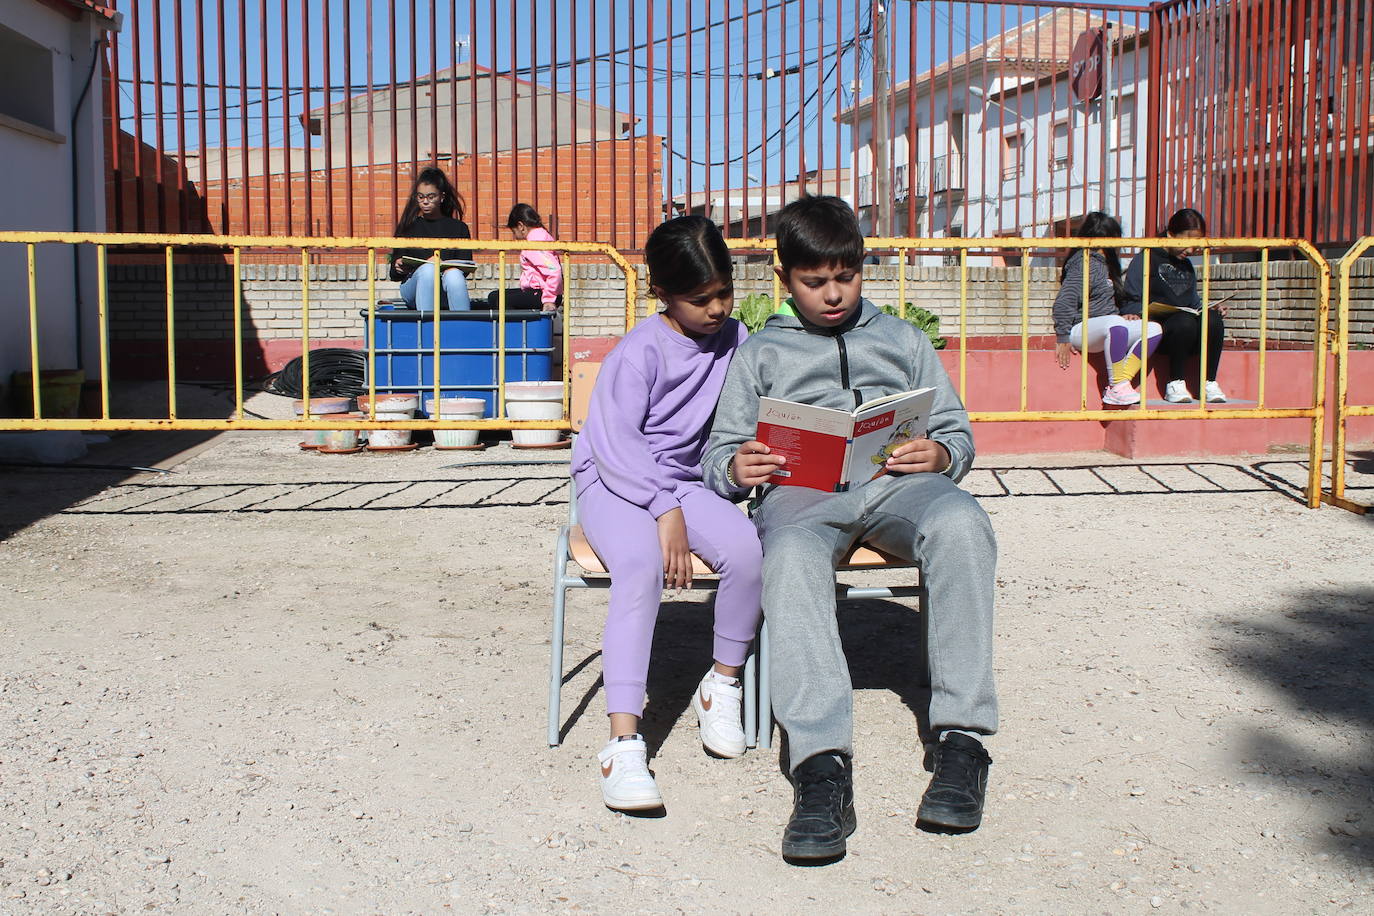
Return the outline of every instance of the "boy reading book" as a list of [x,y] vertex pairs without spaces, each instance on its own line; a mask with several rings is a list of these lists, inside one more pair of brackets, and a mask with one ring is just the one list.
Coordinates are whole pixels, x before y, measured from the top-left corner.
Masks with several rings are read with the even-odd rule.
[[[929,594],[928,645],[907,647],[912,653],[926,651],[931,678],[930,725],[940,741],[933,752],[934,774],[922,798],[916,822],[937,829],[970,830],[980,825],[990,760],[979,739],[998,727],[992,655],[995,541],[987,514],[956,482],[966,474],[975,455],[967,415],[926,336],[905,321],[882,313],[861,295],[864,241],[852,209],[836,197],[803,197],[781,210],[777,230],[779,277],[791,294],[794,314],[776,314],[740,347],[726,375],[702,466],[705,483],[721,494],[740,500],[754,485],[764,488],[755,518],[764,546],[763,605],[770,632],[774,712],[788,735],[795,804],[781,841],[783,857],[797,861],[841,856],[856,825],[852,781],[852,694],[849,669],[835,624],[835,565],[857,541],[921,562]],[[768,478],[787,464],[755,436],[761,397],[849,410],[875,397],[924,387],[936,389],[926,434],[894,449],[874,478],[838,494],[804,487],[767,485]]]

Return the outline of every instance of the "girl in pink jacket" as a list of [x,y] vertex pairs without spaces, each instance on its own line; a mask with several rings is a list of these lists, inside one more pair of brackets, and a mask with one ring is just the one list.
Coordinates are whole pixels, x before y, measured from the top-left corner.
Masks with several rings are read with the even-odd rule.
[[[519,287],[506,289],[506,308],[511,309],[540,309],[551,312],[560,304],[563,284],[561,264],[556,252],[545,250],[523,250],[520,257],[521,271]],[[539,213],[526,203],[518,203],[510,210],[507,225],[517,239],[533,241],[553,241],[553,237],[544,227]],[[494,290],[488,296],[488,308],[498,309],[500,290]]]

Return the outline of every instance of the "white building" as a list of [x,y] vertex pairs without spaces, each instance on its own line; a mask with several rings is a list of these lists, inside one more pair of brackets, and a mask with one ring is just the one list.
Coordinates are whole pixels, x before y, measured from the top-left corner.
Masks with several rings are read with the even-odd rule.
[[[0,4],[0,164],[0,230],[105,230],[105,173],[101,66],[107,34],[118,29],[120,16],[94,0],[6,0]],[[36,256],[41,369],[84,368],[88,378],[97,375],[99,363],[96,317],[97,281],[94,250],[75,253],[71,246],[41,245]],[[7,394],[12,372],[30,369],[29,299],[24,245],[0,245],[0,272],[8,281],[0,287],[0,388]],[[9,400],[0,397],[0,411],[9,409]]]
[[[878,207],[875,171],[875,108],[870,96],[837,117],[856,131],[852,167],[856,178],[854,203],[867,234],[927,237],[1066,236],[1086,212],[1103,208],[1119,218],[1127,235],[1152,229],[1143,223],[1146,168],[1143,124],[1149,49],[1145,34],[1115,22],[1104,63],[1107,86],[1097,100],[1080,102],[1070,88],[1070,57],[1075,43],[1087,28],[1100,28],[1102,19],[1082,11],[1058,10],[1007,31],[893,89],[886,112],[891,126],[888,158],[892,205]],[[1102,130],[1103,98],[1114,103],[1110,130]],[[1016,257],[971,259],[971,263],[1016,263]]]

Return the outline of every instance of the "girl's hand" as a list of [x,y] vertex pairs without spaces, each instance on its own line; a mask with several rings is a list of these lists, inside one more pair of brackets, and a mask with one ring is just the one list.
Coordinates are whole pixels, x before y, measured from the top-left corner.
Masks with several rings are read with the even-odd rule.
[[1220,314],[1223,317],[1228,316],[1230,305],[1225,303],[1214,305],[1213,310]]
[[742,444],[731,459],[730,474],[736,484],[743,488],[749,488],[764,484],[775,471],[786,463],[785,457],[772,455],[767,445],[755,440],[751,440]]
[[404,272],[405,268],[405,264],[404,259],[398,258],[393,261],[393,269],[397,272]]
[[692,555],[689,547],[684,515],[681,508],[674,508],[659,516],[657,520],[658,533],[663,561],[664,579],[665,587],[670,589],[681,588],[690,588],[692,583]]
[[923,437],[908,442],[895,449],[886,463],[886,470],[896,473],[923,473],[928,472],[941,473],[951,465],[951,458],[946,448],[936,441]]
[[1055,351],[1056,359],[1058,364],[1061,369],[1068,369],[1070,365],[1073,348],[1069,342],[1056,343]]

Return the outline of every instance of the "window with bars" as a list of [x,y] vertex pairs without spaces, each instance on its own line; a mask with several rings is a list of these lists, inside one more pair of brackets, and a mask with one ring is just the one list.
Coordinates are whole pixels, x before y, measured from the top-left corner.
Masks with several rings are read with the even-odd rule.
[[1025,137],[1024,131],[1003,135],[1001,154],[1001,171],[1003,180],[1013,180],[1020,176],[1023,170]]
[[1067,120],[1057,121],[1053,126],[1052,166],[1055,171],[1069,168],[1071,151],[1070,132],[1070,126]]
[[1115,114],[1113,122],[1113,149],[1133,147],[1136,130],[1137,107],[1136,96],[1134,92],[1127,92],[1118,96],[1115,101]]

